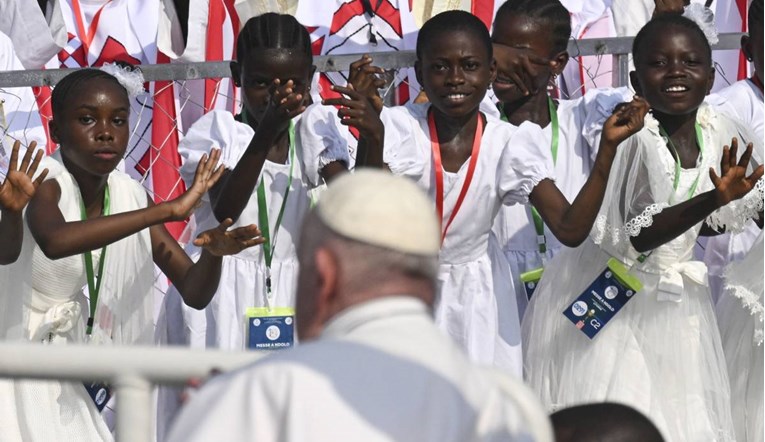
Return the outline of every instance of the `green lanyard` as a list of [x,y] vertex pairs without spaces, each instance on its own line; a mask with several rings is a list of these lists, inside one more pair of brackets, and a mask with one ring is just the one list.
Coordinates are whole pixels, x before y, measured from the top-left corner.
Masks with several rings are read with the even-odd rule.
[[[94,279],[93,259],[91,251],[84,252],[84,257],[89,296],[90,312],[87,322],[86,334],[90,336],[94,324],[94,320],[101,284],[106,255],[106,245],[101,250],[98,268],[98,272]],[[110,197],[109,188],[107,184],[104,191],[104,195],[102,212],[104,216],[110,215]],[[81,197],[80,201],[81,217],[83,221],[87,220],[87,214]]]
[[290,122],[289,133],[289,158],[290,164],[288,181],[281,207],[279,211],[274,229],[273,238],[273,242],[271,237],[268,218],[268,209],[266,201],[265,188],[263,177],[257,189],[258,214],[260,230],[265,241],[263,245],[264,258],[267,272],[266,283],[267,295],[271,295],[271,269],[272,261],[279,229],[283,218],[293,178],[293,174],[295,162],[295,132],[294,123]]
[[[666,138],[668,147],[671,149],[675,163],[675,171],[673,183],[674,192],[669,201],[673,205],[674,193],[678,190],[681,172],[681,165],[678,152],[673,142],[663,127],[659,124],[659,129],[660,135]],[[699,148],[700,160],[703,160],[704,143],[702,131],[700,125],[696,121],[695,126],[696,139]],[[701,174],[701,169],[699,171],[687,194],[686,200],[692,198],[697,188]],[[648,252],[647,254],[640,254],[637,259],[642,264],[652,252]]]
[[[548,107],[551,123],[552,137],[551,148],[553,163],[555,166],[557,162],[557,155],[559,143],[559,125],[557,111],[553,100],[548,95]],[[538,211],[532,205],[531,210],[532,218],[537,236],[538,247],[539,254],[545,254],[547,250],[546,245],[546,238],[544,230],[544,223]],[[501,119],[506,122],[508,121],[500,102],[498,106],[500,110]]]

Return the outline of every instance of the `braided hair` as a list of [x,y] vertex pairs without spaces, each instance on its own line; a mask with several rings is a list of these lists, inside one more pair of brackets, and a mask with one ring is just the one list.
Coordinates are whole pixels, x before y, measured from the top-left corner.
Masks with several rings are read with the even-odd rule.
[[421,60],[424,53],[431,41],[444,34],[449,34],[457,32],[466,32],[471,34],[477,38],[486,49],[489,61],[493,58],[493,50],[490,36],[486,27],[482,21],[475,16],[467,12],[459,10],[450,10],[438,14],[430,19],[424,24],[419,32],[416,45],[416,51],[417,59]]
[[94,68],[76,69],[63,78],[53,89],[51,99],[52,112],[54,117],[61,114],[72,93],[77,90],[82,85],[96,79],[103,79],[112,81],[120,87],[125,93],[126,99],[128,95],[127,91],[121,83],[112,75],[99,69]]
[[650,48],[645,48],[643,43],[647,36],[656,34],[660,28],[664,28],[668,26],[677,26],[688,30],[697,36],[702,43],[709,62],[711,65],[712,55],[711,46],[704,33],[696,22],[681,15],[673,14],[665,14],[653,18],[645,25],[642,27],[633,40],[632,52],[635,65],[637,65],[641,59],[645,50],[650,50]]
[[289,49],[306,55],[312,61],[312,54],[310,37],[308,31],[291,15],[272,13],[265,13],[248,20],[240,32],[237,39],[236,58],[241,65],[250,52],[256,49]]
[[751,32],[752,29],[757,29],[761,30],[763,26],[763,0],[753,0],[750,5],[748,11],[748,28]]

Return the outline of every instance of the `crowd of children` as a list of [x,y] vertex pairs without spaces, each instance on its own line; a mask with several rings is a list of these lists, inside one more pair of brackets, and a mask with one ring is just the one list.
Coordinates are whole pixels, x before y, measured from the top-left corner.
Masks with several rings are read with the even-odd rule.
[[[547,88],[568,64],[569,13],[558,0],[509,0],[498,9],[491,35],[481,21],[467,12],[447,11],[428,20],[419,31],[414,71],[428,102],[384,108],[378,94],[380,69],[367,56],[352,65],[347,86],[332,87],[341,96],[311,104],[311,83],[314,72],[310,35],[292,15],[266,14],[248,20],[239,34],[231,78],[243,93],[241,114],[212,110],[188,129],[180,145],[186,194],[156,206],[137,182],[115,170],[127,147],[130,82],[137,81],[130,68],[86,69],[69,74],[53,89],[51,136],[60,148],[46,159],[28,149],[18,165],[18,144],[12,149],[7,176],[0,187],[0,337],[48,343],[141,344],[179,345],[230,350],[287,348],[296,345],[294,329],[298,231],[312,203],[333,177],[360,167],[377,167],[412,179],[427,192],[442,223],[435,315],[437,325],[457,342],[474,361],[498,367],[525,380],[551,411],[582,403],[608,401],[625,403],[642,411],[670,441],[762,440],[762,110],[762,0],[750,5],[751,33],[741,43],[755,67],[752,78],[708,99],[714,78],[711,48],[701,24],[678,14],[656,15],[634,37],[632,89],[592,90],[576,100],[555,100]],[[0,432],[14,440],[109,440],[112,436],[87,388],[75,383],[4,380],[0,382]],[[728,270],[711,294],[705,263],[692,260],[698,237],[723,233],[727,235],[707,242],[703,257]],[[161,440],[181,401],[177,389],[159,391],[158,435]],[[164,222],[186,219],[194,212],[196,239],[184,251],[165,229]],[[152,319],[154,263],[172,282],[154,329]],[[254,326],[262,321],[279,321],[287,332],[273,339]],[[358,145],[350,140],[349,126],[359,131]],[[492,87],[497,104],[485,97]]]

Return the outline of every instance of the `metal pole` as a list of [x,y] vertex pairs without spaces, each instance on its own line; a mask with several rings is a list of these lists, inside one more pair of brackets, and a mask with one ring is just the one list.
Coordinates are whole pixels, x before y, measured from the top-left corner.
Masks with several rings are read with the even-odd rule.
[[118,377],[114,383],[116,403],[116,442],[145,442],[153,440],[153,406],[151,394],[152,386],[150,382],[140,376],[130,375],[123,375]]
[[629,69],[630,71],[629,58],[630,54],[625,53],[613,54],[613,75],[612,80],[615,87],[629,86]]

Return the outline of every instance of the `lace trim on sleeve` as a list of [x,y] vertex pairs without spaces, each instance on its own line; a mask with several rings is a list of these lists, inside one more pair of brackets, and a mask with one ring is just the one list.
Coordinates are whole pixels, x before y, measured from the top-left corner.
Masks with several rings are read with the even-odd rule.
[[745,228],[748,221],[757,216],[759,212],[763,210],[763,198],[765,186],[762,177],[756,184],[753,190],[741,199],[737,201],[734,201],[712,213],[706,220],[707,224],[712,228],[719,231],[723,228],[728,232],[736,233],[741,232]]
[[638,236],[643,228],[650,227],[653,223],[653,217],[663,211],[670,204],[664,203],[655,203],[648,206],[638,215],[629,220],[622,226],[616,226],[607,222],[605,215],[598,215],[593,228],[592,239],[597,244],[602,244],[604,240],[610,240],[612,244],[628,241],[630,237]]

